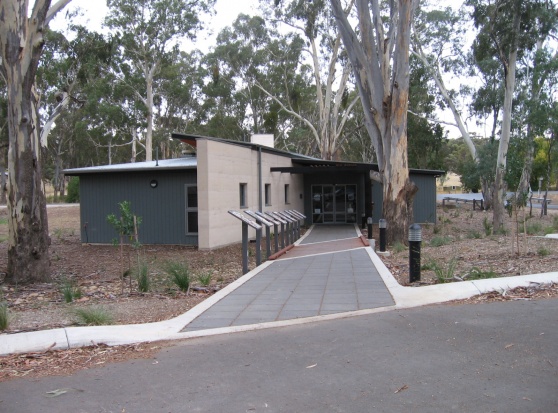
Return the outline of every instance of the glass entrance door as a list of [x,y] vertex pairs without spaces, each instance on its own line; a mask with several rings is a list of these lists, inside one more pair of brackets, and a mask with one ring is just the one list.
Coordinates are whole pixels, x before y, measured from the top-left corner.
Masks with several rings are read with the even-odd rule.
[[356,222],[356,185],[314,185],[312,188],[312,207],[313,223],[352,223]]

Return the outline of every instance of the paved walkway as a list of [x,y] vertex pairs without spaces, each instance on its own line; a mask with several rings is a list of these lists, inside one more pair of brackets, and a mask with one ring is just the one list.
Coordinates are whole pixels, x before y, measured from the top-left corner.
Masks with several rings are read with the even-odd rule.
[[185,327],[182,332],[261,323],[369,309],[395,305],[394,301],[365,248],[354,225],[325,225],[314,227],[306,237],[296,246],[231,293],[212,306]]

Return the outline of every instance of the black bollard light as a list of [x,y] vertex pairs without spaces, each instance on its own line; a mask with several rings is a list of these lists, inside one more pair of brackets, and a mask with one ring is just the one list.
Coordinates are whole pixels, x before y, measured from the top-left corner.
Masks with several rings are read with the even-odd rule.
[[367,223],[366,217],[364,213],[362,213],[361,220],[361,228],[363,231],[366,227],[366,221]]
[[379,228],[380,248],[380,252],[385,252],[386,250],[386,235],[387,221],[384,219],[380,219],[379,222]]
[[367,225],[368,239],[371,240],[373,239],[373,228],[372,223],[373,225],[373,221],[372,217],[368,217],[367,220]]
[[412,283],[420,281],[421,263],[420,256],[421,250],[422,232],[421,225],[414,223],[409,228],[408,242],[409,240],[409,265],[410,283]]

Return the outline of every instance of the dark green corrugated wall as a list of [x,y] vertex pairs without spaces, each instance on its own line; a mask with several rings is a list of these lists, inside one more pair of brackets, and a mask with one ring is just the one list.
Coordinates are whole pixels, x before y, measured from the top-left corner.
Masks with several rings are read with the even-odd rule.
[[[111,243],[117,236],[115,231],[107,222],[106,218],[111,212],[119,216],[118,202],[130,201],[133,213],[143,218],[139,230],[139,239],[142,244],[170,244],[197,245],[197,235],[186,235],[185,222],[185,194],[184,185],[189,184],[197,184],[196,171],[168,171],[156,172],[131,172],[92,174],[80,175],[81,242],[98,243]],[[155,189],[151,188],[150,183],[154,179],[159,183]]]

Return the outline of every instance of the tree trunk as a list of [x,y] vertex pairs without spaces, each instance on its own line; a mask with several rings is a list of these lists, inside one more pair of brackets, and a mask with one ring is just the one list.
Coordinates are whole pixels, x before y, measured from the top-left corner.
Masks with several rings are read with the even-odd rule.
[[406,236],[412,215],[412,201],[418,187],[409,180],[407,145],[407,118],[409,83],[409,51],[411,22],[416,3],[412,0],[400,0],[391,2],[391,18],[389,22],[388,33],[384,33],[384,23],[381,17],[379,1],[360,0],[356,2],[358,14],[360,37],[354,32],[343,11],[339,0],[332,0],[333,13],[338,24],[347,53],[352,65],[364,112],[365,126],[371,138],[377,156],[379,171],[383,188],[383,217],[389,222],[388,243],[395,241],[406,242]]
[[47,280],[50,275],[49,243],[46,201],[42,188],[42,167],[39,119],[37,109],[37,97],[34,90],[35,75],[44,40],[43,31],[54,14],[70,1],[59,1],[49,11],[50,1],[37,1],[32,10],[28,10],[28,2],[11,0],[0,2],[0,56],[2,60],[2,72],[5,78],[8,100],[8,124],[9,140],[8,163],[8,209],[9,229],[7,281],[15,283],[23,283]]
[[[509,52],[507,62],[503,62],[505,71],[505,91],[502,122],[502,130],[499,145],[494,186],[493,215],[493,228],[495,232],[504,230],[504,226],[506,187],[504,179],[507,162],[507,155],[511,133],[512,113],[512,103],[516,80],[515,79],[517,52],[517,35]],[[514,17],[514,26],[516,34],[519,30],[519,25],[520,21],[519,12],[516,11]]]
[[145,147],[146,155],[146,161],[152,161],[152,154],[153,150],[152,147],[153,125],[153,75],[151,70],[148,75],[146,80],[147,86],[147,97],[146,101],[147,119],[147,126]]

